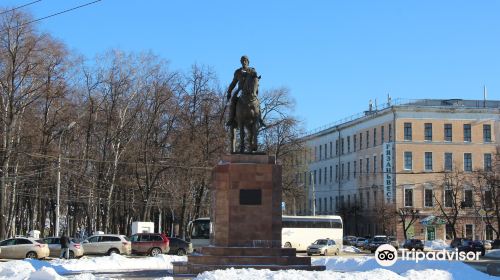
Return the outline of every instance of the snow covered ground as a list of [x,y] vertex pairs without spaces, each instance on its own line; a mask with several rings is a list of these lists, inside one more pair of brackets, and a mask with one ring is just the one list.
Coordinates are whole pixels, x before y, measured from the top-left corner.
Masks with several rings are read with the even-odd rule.
[[[70,260],[56,259],[51,261],[31,260],[18,260],[0,263],[0,280],[7,279],[18,280],[25,279],[48,280],[55,280],[66,279],[65,275],[71,275],[71,279],[85,280],[104,279],[108,279],[96,277],[90,273],[97,271],[104,272],[131,270],[160,269],[172,269],[172,261],[185,261],[186,257],[173,256],[167,255],[160,255],[156,257],[134,258],[129,258],[119,255],[114,254],[111,256],[104,256],[102,257],[74,259]],[[78,276],[73,274],[79,273]]]
[[[246,269],[229,269],[203,273],[197,276],[196,280],[231,279],[247,280],[254,279],[278,280],[313,279],[351,279],[355,280],[366,279],[401,279],[429,280],[446,279],[467,280],[472,279],[476,280],[499,279],[478,271],[466,264],[456,261],[421,261],[417,264],[413,261],[397,261],[394,266],[381,268],[372,256],[356,256],[354,257],[322,257],[313,259],[313,265],[325,265],[327,270],[319,272],[299,271],[292,270],[286,271],[277,271]],[[162,255],[156,257],[130,258],[118,255],[101,257],[85,258],[74,260],[54,260],[50,261],[28,260],[19,260],[0,263],[0,280],[7,279],[19,280],[23,279],[52,280],[74,279],[81,280],[103,280],[108,278],[91,275],[95,271],[105,272],[131,270],[162,269],[172,269],[171,261],[184,261],[186,257]],[[163,280],[169,280],[174,278],[167,277]]]
[[424,250],[427,251],[441,250],[445,249],[448,250],[452,248],[443,240],[434,240],[432,241],[425,241],[424,244]]
[[355,253],[359,253],[362,251],[356,247],[352,246],[347,246],[343,245],[342,250],[342,252]]

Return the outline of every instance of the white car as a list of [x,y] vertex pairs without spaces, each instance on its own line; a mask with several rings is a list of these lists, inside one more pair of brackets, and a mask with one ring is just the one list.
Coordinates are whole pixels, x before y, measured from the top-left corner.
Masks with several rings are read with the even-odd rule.
[[17,238],[13,238],[1,241],[0,244],[1,251],[0,252],[0,258],[9,259],[22,259],[27,258],[38,259],[42,259],[48,257],[50,252],[48,246],[42,240],[30,238],[19,237]]
[[98,234],[100,235],[95,235],[88,238],[81,243],[83,247],[85,255],[110,255],[114,253],[118,254],[131,255],[131,243],[126,236],[122,235],[110,234]]
[[[53,257],[60,257],[61,253],[60,237],[48,237],[43,239],[43,240],[48,246],[50,250],[50,256]],[[73,239],[70,239],[69,250],[69,259],[78,258],[84,255],[84,250],[81,244],[77,242]]]
[[307,251],[306,251],[308,256],[310,256],[314,254],[325,255],[339,255],[340,251],[340,247],[334,240],[330,239],[318,239],[312,244],[308,246]]

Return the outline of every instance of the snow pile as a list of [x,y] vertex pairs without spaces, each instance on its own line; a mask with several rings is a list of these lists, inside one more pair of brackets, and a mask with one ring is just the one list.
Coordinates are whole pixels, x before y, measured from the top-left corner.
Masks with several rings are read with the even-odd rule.
[[343,246],[342,250],[343,252],[354,253],[360,253],[361,251],[361,250],[353,246]]
[[31,264],[24,261],[18,260],[14,261],[4,262],[0,263],[0,279],[28,279],[31,273],[35,271],[35,269]]
[[500,259],[500,249],[492,249],[494,250],[490,250],[486,252],[485,256],[492,258]]
[[450,246],[443,240],[434,240],[430,241],[425,241],[424,246],[424,250],[427,250],[432,251],[437,250],[450,249]]
[[444,280],[452,279],[450,274],[445,271],[428,270],[418,271],[409,271],[403,275],[399,275],[391,271],[383,269],[377,269],[369,271],[353,272],[348,274],[334,271],[306,271],[288,270],[278,271],[247,269],[228,269],[226,270],[218,270],[210,272],[205,272],[199,275],[194,279],[199,280],[216,280],[221,279],[244,280],[262,279],[271,280],[301,280],[306,279],[329,280],[341,279],[358,280],[378,279],[391,280],[414,279],[420,279],[431,280],[435,279]]
[[61,280],[66,278],[61,277],[53,268],[47,267],[42,267],[41,269],[36,271],[32,272],[29,278],[29,279],[38,280]]
[[163,255],[162,254],[155,257],[135,258],[128,258],[124,256],[116,254],[100,257],[90,258],[72,259],[68,260],[64,259],[58,259],[50,261],[50,265],[58,272],[64,270],[69,272],[82,271],[105,271],[124,270],[147,269],[172,269],[172,262],[177,261],[186,261],[188,257],[182,256]]
[[[412,260],[398,260],[393,266],[385,267],[380,266],[373,257],[365,257],[347,258],[340,257],[336,258],[317,258],[312,261],[313,265],[325,265],[327,270],[333,270],[345,272],[372,271],[376,269],[380,269],[389,270],[399,275],[408,275],[414,272],[419,275],[422,271],[434,271],[434,273],[441,271],[450,273],[451,277],[456,280],[485,279],[494,279],[494,278],[475,269],[468,265],[458,261],[421,260],[417,263]],[[442,278],[431,278],[425,278],[426,280]],[[415,279],[424,279],[419,276]]]

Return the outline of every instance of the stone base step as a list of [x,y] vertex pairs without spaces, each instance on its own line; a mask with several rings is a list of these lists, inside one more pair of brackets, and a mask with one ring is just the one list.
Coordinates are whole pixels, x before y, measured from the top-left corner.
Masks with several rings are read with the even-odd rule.
[[219,256],[205,255],[195,256],[193,255],[188,257],[188,262],[193,264],[208,265],[276,265],[280,266],[285,265],[311,265],[311,257],[281,256]]
[[274,248],[252,247],[218,247],[214,246],[212,247],[202,247],[200,252],[204,255],[223,256],[296,256],[296,248]]
[[267,269],[275,271],[278,270],[286,270],[290,269],[312,271],[323,271],[327,268],[324,266],[298,265],[219,265],[211,265],[195,264],[184,262],[173,262],[173,274],[176,275],[184,274],[185,275],[195,275],[201,273],[205,271],[210,271],[222,269],[227,269],[231,268],[240,269],[246,268],[261,269]]

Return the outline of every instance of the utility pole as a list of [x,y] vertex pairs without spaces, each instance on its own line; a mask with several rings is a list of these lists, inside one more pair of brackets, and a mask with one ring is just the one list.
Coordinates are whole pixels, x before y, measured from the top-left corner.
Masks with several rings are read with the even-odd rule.
[[312,195],[312,208],[313,216],[317,215],[316,214],[316,204],[315,187],[315,175],[313,179],[313,173],[311,170],[311,177]]
[[68,126],[64,128],[60,131],[59,142],[58,146],[59,148],[58,162],[57,173],[56,194],[56,211],[55,232],[55,236],[59,237],[60,229],[60,196],[61,174],[61,165],[62,155],[61,148],[62,138],[65,132],[71,129],[76,123],[77,122],[71,122]]

